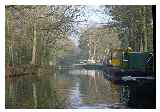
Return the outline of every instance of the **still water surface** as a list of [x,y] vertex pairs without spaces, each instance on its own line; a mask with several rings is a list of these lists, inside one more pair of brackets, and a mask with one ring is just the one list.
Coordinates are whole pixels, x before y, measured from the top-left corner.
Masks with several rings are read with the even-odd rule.
[[104,75],[102,71],[92,70],[79,70],[74,69],[70,70],[57,70],[50,73],[46,73],[42,71],[37,73],[37,75],[31,75],[18,77],[6,78],[6,100],[5,102],[6,108],[80,108],[94,109],[103,108],[127,108],[126,106],[121,103],[121,94],[122,88],[118,85],[115,84],[104,78]]

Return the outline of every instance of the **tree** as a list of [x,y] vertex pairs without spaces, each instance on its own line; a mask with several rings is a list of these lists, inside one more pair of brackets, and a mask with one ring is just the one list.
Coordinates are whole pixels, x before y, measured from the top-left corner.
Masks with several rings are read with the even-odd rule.
[[125,40],[124,45],[122,42],[122,46],[124,47],[128,47],[128,46],[132,47],[135,51],[153,51],[153,48],[152,43],[153,39],[152,30],[153,30],[152,23],[152,11],[151,6],[106,6],[107,10],[110,10],[110,16],[112,16],[112,20],[114,21],[114,25],[116,26],[120,33],[120,37],[122,41]]
[[93,58],[91,59],[98,60],[103,59],[107,56],[105,55],[110,55],[106,53],[112,48],[119,48],[121,43],[118,36],[118,32],[112,27],[105,26],[101,26],[99,27],[93,28],[93,27],[86,29],[82,34],[80,38],[80,47],[82,50],[89,52],[86,55],[88,56],[88,60],[89,59]]
[[[53,61],[57,52],[57,46],[58,48],[57,42],[60,40],[64,40],[63,42],[68,44],[69,42],[72,43],[72,41],[68,39],[70,35],[74,30],[74,24],[78,21],[75,21],[76,19],[79,15],[80,7],[70,6],[20,6],[16,6],[12,5],[14,6],[6,6],[6,56],[7,56],[6,60],[7,64],[30,64],[30,63],[34,65],[37,64],[48,64],[52,61]],[[64,56],[66,52],[64,52]]]

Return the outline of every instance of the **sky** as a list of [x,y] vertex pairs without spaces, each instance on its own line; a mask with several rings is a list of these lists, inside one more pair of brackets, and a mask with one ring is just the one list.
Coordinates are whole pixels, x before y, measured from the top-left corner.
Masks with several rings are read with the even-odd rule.
[[[82,10],[82,13],[84,13],[84,16],[78,19],[85,19],[86,17],[87,21],[85,22],[79,23],[77,27],[77,30],[83,29],[89,27],[91,27],[99,25],[99,23],[106,23],[110,21],[111,21],[111,17],[109,15],[105,14],[104,9],[104,7],[102,6],[98,6],[88,5],[90,6],[86,6],[85,9]],[[79,35],[77,34],[75,35],[74,33],[71,37],[71,38],[74,42],[77,47],[79,43],[78,41]]]
[[104,8],[103,6],[87,6],[88,10],[87,12],[89,17],[88,19],[88,23],[93,24],[101,23],[105,23],[109,21],[110,19],[110,18],[106,13],[105,15]]

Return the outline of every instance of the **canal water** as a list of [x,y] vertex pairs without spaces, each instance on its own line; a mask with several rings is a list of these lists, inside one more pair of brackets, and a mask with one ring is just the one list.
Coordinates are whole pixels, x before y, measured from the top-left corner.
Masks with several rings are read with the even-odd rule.
[[41,70],[38,71],[36,75],[27,75],[18,77],[14,77],[6,78],[6,82],[5,93],[6,91],[5,102],[6,108],[58,108],[83,109],[93,109],[120,108],[129,108],[123,103],[122,102],[122,97],[125,97],[120,93],[124,92],[124,88],[123,87],[113,83],[105,78],[103,72],[101,71],[95,70],[73,69],[69,69],[71,70],[59,70],[53,71],[49,73],[44,72]]

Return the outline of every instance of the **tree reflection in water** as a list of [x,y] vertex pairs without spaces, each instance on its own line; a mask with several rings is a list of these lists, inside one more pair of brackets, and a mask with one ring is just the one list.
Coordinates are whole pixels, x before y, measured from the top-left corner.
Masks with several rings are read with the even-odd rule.
[[103,77],[103,73],[102,71],[92,70],[61,70],[53,71],[49,73],[44,72],[47,70],[38,70],[37,75],[32,75],[10,78],[6,78],[6,108],[127,108],[123,106],[125,105],[117,105],[121,103],[120,100],[120,87],[107,80]]

